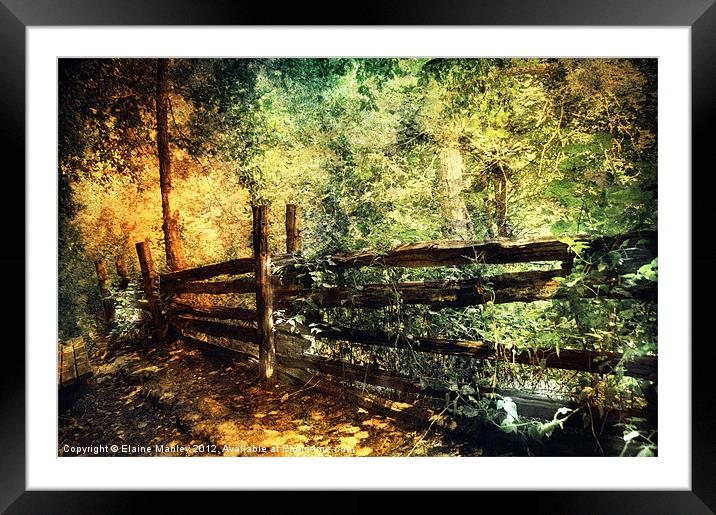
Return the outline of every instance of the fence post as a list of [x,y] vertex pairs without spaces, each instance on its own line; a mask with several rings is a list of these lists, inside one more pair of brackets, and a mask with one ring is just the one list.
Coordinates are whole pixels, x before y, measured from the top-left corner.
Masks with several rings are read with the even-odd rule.
[[286,235],[286,253],[293,253],[299,251],[301,246],[301,207],[294,204],[286,204],[286,217],[285,221]]
[[129,278],[128,267],[126,257],[124,253],[120,253],[115,258],[115,265],[118,277],[119,277],[119,290],[126,290],[129,284]]
[[114,321],[115,313],[115,307],[111,296],[110,281],[107,267],[103,259],[95,260],[96,273],[103,307],[105,323],[108,327],[111,327]]
[[148,240],[136,243],[136,249],[140,264],[144,289],[152,318],[155,340],[160,341],[163,339],[165,331],[161,313],[161,305],[158,293],[158,280],[156,271],[154,265]]
[[276,383],[275,370],[276,359],[273,326],[273,305],[271,281],[271,268],[268,244],[268,217],[269,205],[252,206],[253,220],[253,237],[255,268],[257,316],[258,320],[259,368],[260,375],[269,386]]

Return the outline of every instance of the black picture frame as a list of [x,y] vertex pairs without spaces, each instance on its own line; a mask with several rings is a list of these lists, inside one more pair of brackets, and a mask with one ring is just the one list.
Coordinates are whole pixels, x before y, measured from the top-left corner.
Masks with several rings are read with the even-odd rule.
[[[133,25],[421,25],[683,26],[691,28],[692,132],[692,274],[707,278],[716,264],[713,239],[708,236],[711,206],[709,190],[703,183],[713,144],[709,129],[715,114],[712,92],[716,90],[716,0],[490,0],[396,1],[373,5],[362,2],[343,15],[334,7],[300,3],[288,4],[219,0],[73,0],[0,0],[0,145],[3,157],[13,156],[19,159],[2,181],[17,181],[14,191],[24,191],[25,135],[25,28],[32,26]],[[564,513],[716,513],[716,458],[709,381],[714,361],[713,343],[696,337],[709,321],[709,303],[692,289],[691,307],[692,317],[692,342],[677,342],[692,347],[692,489],[688,491],[658,491],[510,492],[510,509],[523,505],[527,512]],[[23,327],[16,327],[20,334],[5,341],[4,354],[6,365],[0,374],[0,508],[8,513],[125,513],[141,511],[148,501],[161,496],[162,512],[180,511],[188,505],[189,493],[105,492],[25,491],[25,385],[25,354],[18,342],[25,339]],[[8,245],[0,257],[4,270],[25,270],[25,226],[16,222],[19,212],[24,212],[24,195],[15,194],[19,207],[8,200],[2,203]],[[356,491],[341,501],[340,511],[364,511],[368,505]],[[25,317],[25,304],[14,297],[15,316],[6,315],[6,329],[11,329],[10,321]],[[24,291],[23,279],[16,273],[8,276],[7,290]],[[311,498],[305,493],[293,493],[286,501],[298,508]],[[411,495],[410,500],[420,506],[435,498],[423,492]],[[480,503],[488,503],[485,495],[504,500],[505,492],[480,492]],[[226,495],[210,492],[212,506],[218,506]],[[315,511],[323,506],[335,511],[336,505],[312,502]],[[699,281],[703,292],[709,280]],[[669,406],[660,406],[666,414]],[[408,512],[407,503],[400,511]]]

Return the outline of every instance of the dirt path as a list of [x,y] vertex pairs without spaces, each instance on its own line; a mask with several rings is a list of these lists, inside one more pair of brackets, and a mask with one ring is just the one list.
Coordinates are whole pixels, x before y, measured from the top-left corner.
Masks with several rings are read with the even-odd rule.
[[328,396],[312,386],[293,386],[281,385],[268,389],[257,380],[256,367],[210,345],[199,347],[179,341],[148,350],[136,342],[117,343],[101,357],[95,357],[96,380],[71,408],[60,413],[59,450],[61,455],[141,456],[387,456],[458,456],[457,447],[443,443],[442,435],[422,429],[404,428],[393,419],[372,413],[336,396]]
[[[59,415],[58,456],[142,456],[147,454],[136,449],[138,445],[148,445],[154,447],[152,455],[169,456],[175,453],[158,451],[154,446],[163,446],[182,445],[192,450],[189,455],[197,454],[202,455],[194,446],[202,443],[180,426],[176,417],[155,408],[150,400],[137,394],[140,388],[127,382],[119,376],[105,376],[100,384],[90,385],[74,395],[78,398],[71,408],[63,410]],[[117,445],[118,449],[112,451],[111,445]]]

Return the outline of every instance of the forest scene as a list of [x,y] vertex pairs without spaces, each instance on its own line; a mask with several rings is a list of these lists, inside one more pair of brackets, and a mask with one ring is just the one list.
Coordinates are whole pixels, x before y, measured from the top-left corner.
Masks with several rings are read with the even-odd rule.
[[652,457],[658,455],[657,398],[657,59],[588,58],[339,58],[143,59],[59,59],[58,64],[58,456],[394,456],[589,456]]

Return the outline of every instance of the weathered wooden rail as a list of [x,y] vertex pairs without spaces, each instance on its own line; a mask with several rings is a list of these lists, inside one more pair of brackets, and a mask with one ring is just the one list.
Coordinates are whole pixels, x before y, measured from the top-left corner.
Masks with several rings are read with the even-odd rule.
[[[443,240],[429,241],[401,245],[385,252],[373,251],[363,251],[333,255],[329,258],[340,268],[369,266],[418,268],[463,265],[475,263],[501,264],[555,261],[571,264],[575,255],[567,244],[554,238],[541,237],[532,239],[484,241]],[[594,237],[578,235],[571,238],[577,243],[588,243],[592,251],[617,249],[624,241],[643,244],[639,247],[635,245],[622,248],[626,252],[639,248],[645,251],[655,254],[657,249],[657,234],[653,230],[615,236]],[[295,263],[295,256],[286,254],[274,257],[274,265],[285,266]]]
[[[393,284],[368,284],[355,288],[344,287],[316,288],[296,280],[296,268],[303,266],[300,256],[300,208],[288,205],[286,209],[286,253],[270,256],[268,249],[268,206],[253,207],[254,256],[168,273],[156,274],[147,242],[136,244],[157,341],[165,337],[168,327],[189,341],[201,342],[195,335],[205,335],[233,340],[256,346],[260,375],[271,385],[280,370],[312,370],[351,382],[361,383],[411,394],[442,396],[421,386],[417,379],[371,366],[363,366],[303,353],[288,346],[277,351],[275,338],[286,343],[297,336],[288,334],[285,324],[274,328],[273,307],[288,311],[306,301],[318,308],[381,308],[401,303],[430,305],[431,309],[454,308],[488,303],[529,302],[564,298],[568,294],[559,281],[570,273],[574,256],[567,244],[552,238],[511,241],[470,242],[466,241],[436,241],[402,245],[386,252],[366,251],[329,256],[335,270],[363,267],[439,267],[486,263],[490,264],[555,262],[553,269],[510,273],[457,280],[412,281]],[[431,338],[325,326],[314,337],[366,347],[408,349],[416,352],[496,361],[598,374],[612,374],[619,368],[626,376],[657,382],[657,356],[639,356],[627,360],[622,353],[567,348],[559,349],[512,350],[492,342]],[[572,239],[589,245],[590,252],[619,249],[630,266],[642,264],[656,256],[657,240],[654,231],[617,236],[594,238],[579,236]],[[628,289],[619,286],[619,276],[615,275],[598,284],[586,284],[581,295],[588,297],[630,298],[651,301],[657,301],[656,285],[652,283]],[[189,300],[195,294],[224,295],[253,295],[256,308],[197,303]],[[292,330],[305,335],[312,334],[308,327],[296,323]],[[549,405],[549,399],[532,403]]]
[[657,377],[657,357],[645,356],[637,356],[625,362],[622,353],[576,349],[552,349],[512,350],[503,345],[486,342],[465,340],[418,337],[391,334],[380,331],[369,331],[324,327],[315,336],[319,338],[347,342],[365,346],[374,346],[388,348],[408,349],[417,352],[458,356],[470,358],[499,361],[567,370],[573,370],[594,373],[613,373],[618,365],[624,366],[624,375],[656,381]]
[[210,307],[197,306],[179,301],[173,301],[168,306],[169,312],[176,315],[187,315],[195,317],[199,317],[217,319],[230,319],[254,322],[258,319],[256,310],[237,307],[210,306]]
[[[376,308],[389,306],[400,302],[406,304],[427,304],[436,309],[448,307],[461,307],[492,302],[496,304],[558,299],[568,297],[568,292],[557,279],[568,276],[569,269],[552,269],[554,270],[519,272],[461,280],[418,281],[389,284],[365,284],[359,288],[343,287],[323,288],[277,287],[277,304],[285,308],[298,299],[309,299],[322,307],[357,307]],[[651,283],[626,290],[617,288],[617,279],[613,278],[602,285],[588,283],[583,297],[627,299],[655,300],[657,291],[655,283]]]

